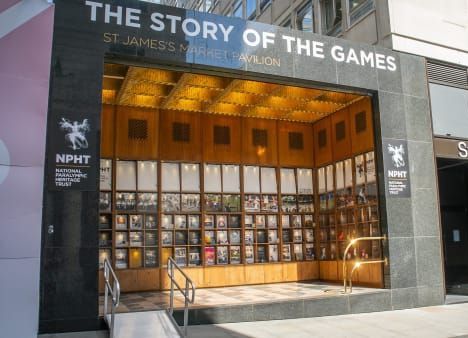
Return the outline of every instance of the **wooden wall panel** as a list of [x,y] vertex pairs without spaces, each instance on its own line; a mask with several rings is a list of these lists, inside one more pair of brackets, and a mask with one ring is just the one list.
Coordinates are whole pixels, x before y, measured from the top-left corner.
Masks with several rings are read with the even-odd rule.
[[[202,147],[203,153],[204,162],[238,163],[241,161],[241,120],[239,117],[216,115],[204,114],[202,117],[202,133],[203,145]],[[230,133],[230,144],[215,144],[214,139],[214,127],[216,126],[229,127]]]
[[143,291],[158,290],[160,289],[160,282],[159,269],[141,269],[137,270],[137,279],[139,287],[139,291]]
[[[160,113],[160,158],[163,160],[202,161],[201,142],[201,114],[197,112],[174,111],[170,110],[161,110]],[[178,141],[173,139],[173,130],[174,124],[178,124],[189,125],[190,128],[188,141]]]
[[[331,115],[331,136],[332,144],[333,160],[338,161],[352,156],[352,151],[350,129],[349,116],[349,112],[348,108],[345,108]],[[337,141],[337,137],[343,130],[339,131],[344,126],[344,137]]]
[[114,142],[115,120],[115,106],[111,105],[102,105],[101,122],[101,142],[100,149],[102,158],[112,158],[114,155]]
[[245,268],[245,284],[261,284],[265,283],[265,278],[264,280],[265,275],[264,270],[265,265],[259,264],[257,265],[246,265]]
[[[122,159],[141,159],[145,160],[158,159],[158,134],[159,114],[157,110],[118,106],[116,109],[115,120],[116,118],[116,147],[115,149],[116,157]],[[129,124],[132,121],[142,121],[140,120],[147,121],[147,136],[145,139],[139,138],[133,138],[129,137]]]
[[304,262],[299,262],[299,274],[298,279],[301,280],[315,280],[319,279],[319,265],[318,261],[306,261]]
[[[327,164],[331,162],[333,158],[332,153],[331,130],[331,118],[327,117],[320,120],[313,125],[314,137],[314,148],[315,166],[319,167],[320,166]],[[322,131],[325,131],[325,145],[322,147],[319,146],[319,139]]]
[[[372,107],[370,98],[367,97],[349,106],[349,114],[351,134],[352,151],[354,154],[363,152],[371,150],[374,148],[374,139],[373,120]],[[357,115],[362,112],[366,113],[365,114],[365,130],[357,132]]]
[[[313,129],[312,124],[278,121],[278,137],[279,159],[279,163],[283,166],[310,167],[314,166],[313,145]],[[290,148],[290,133],[298,133],[302,135],[303,149],[298,149]]]
[[[241,135],[242,143],[242,161],[247,164],[277,165],[278,161],[277,150],[277,138],[276,121],[272,120],[252,118],[242,118],[242,131]],[[267,136],[267,147],[258,146],[254,146],[253,139],[253,129],[266,130]]]
[[320,265],[319,269],[320,273],[320,278],[321,280],[330,281],[338,281],[338,262],[336,261],[320,261]]
[[283,268],[282,264],[267,264],[269,265],[264,265],[264,282],[267,283],[275,283],[282,282],[282,272]]

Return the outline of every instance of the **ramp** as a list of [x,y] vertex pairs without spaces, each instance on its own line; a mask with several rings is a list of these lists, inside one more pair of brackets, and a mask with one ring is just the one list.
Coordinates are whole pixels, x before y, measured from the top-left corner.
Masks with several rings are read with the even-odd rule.
[[[176,328],[175,324],[171,319],[167,311],[163,310],[157,311],[134,312],[128,313],[119,313],[115,315],[114,338],[177,338],[182,337]],[[110,323],[110,315],[106,315],[107,322]]]

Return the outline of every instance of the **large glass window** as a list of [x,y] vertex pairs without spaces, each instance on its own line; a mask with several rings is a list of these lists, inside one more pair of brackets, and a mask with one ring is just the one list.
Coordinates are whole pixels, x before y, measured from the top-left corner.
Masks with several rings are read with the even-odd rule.
[[351,25],[365,15],[374,9],[374,0],[348,0],[349,18],[349,24]]
[[313,32],[314,30],[313,10],[312,3],[310,0],[307,5],[302,8],[298,13],[296,19],[296,29],[304,31]]
[[450,136],[468,138],[468,90],[452,87],[429,83],[431,99],[432,114],[434,133],[435,135]]
[[341,0],[322,0],[321,5],[322,27],[324,33],[328,35],[334,35],[338,34],[341,30],[342,12],[341,4]]

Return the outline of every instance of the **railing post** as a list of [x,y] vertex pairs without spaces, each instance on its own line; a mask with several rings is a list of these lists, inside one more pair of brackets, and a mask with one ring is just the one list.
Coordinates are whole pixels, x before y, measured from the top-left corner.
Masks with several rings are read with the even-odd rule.
[[[115,309],[116,299],[113,294],[112,296],[112,300],[111,317],[110,327],[109,331],[110,331],[109,337],[112,338],[114,337],[114,332],[115,314]],[[113,284],[113,290],[117,289],[116,288],[116,282],[114,279]]]
[[109,278],[108,267],[105,261],[104,264],[104,276],[105,282],[104,280],[105,288],[104,307],[104,316],[105,318],[107,314],[108,304],[108,286]]
[[189,298],[188,300],[189,292],[189,281],[190,280],[186,279],[185,291],[185,295],[184,312],[184,336],[187,337],[188,323],[188,308]]
[[168,268],[170,272],[171,285],[170,294],[170,314],[173,315],[173,308],[174,290],[174,268],[169,258],[168,263]]

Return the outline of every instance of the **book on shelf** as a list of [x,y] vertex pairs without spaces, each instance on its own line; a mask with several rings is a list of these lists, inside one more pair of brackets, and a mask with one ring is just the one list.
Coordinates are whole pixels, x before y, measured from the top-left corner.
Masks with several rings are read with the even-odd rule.
[[128,228],[127,223],[127,215],[116,215],[116,230],[125,230]]
[[311,243],[315,242],[314,241],[314,233],[312,229],[305,229],[305,238],[306,242]]
[[269,245],[268,252],[269,250],[269,261],[272,262],[277,262],[278,260],[278,245]]
[[313,215],[305,215],[304,218],[304,226],[307,227],[311,228],[315,227],[315,223],[313,217]]
[[285,261],[291,261],[291,248],[290,244],[283,244],[282,247],[282,260]]
[[226,246],[218,246],[217,249],[217,264],[227,264],[228,262],[228,247]]
[[240,216],[238,215],[230,215],[229,218],[229,227],[232,228],[241,228]]
[[272,244],[279,243],[278,236],[277,230],[268,230],[268,243]]
[[163,246],[171,246],[173,243],[173,233],[170,231],[162,231],[161,236],[162,247]]
[[257,230],[257,241],[255,242],[260,243],[267,243],[266,231],[264,230]]
[[184,215],[175,215],[174,217],[175,221],[174,224],[176,229],[184,229],[187,227],[186,220],[186,216]]
[[116,232],[116,246],[128,246],[128,233],[126,232]]
[[175,245],[187,245],[187,232],[185,231],[175,231]]
[[188,218],[188,225],[189,229],[199,229],[200,225],[199,216],[197,215],[189,215]]
[[222,229],[227,228],[227,216],[225,215],[217,215],[216,218],[216,226],[218,229]]
[[205,231],[204,236],[205,244],[208,245],[212,245],[216,244],[216,240],[215,236],[214,231],[210,230],[211,231]]
[[130,229],[141,230],[142,228],[142,216],[140,215],[131,215],[129,216],[130,220]]
[[205,259],[206,265],[214,265],[215,263],[215,247],[205,247],[204,249]]
[[233,264],[240,264],[241,260],[241,247],[239,246],[230,246],[230,263]]
[[157,254],[156,250],[152,249],[146,249],[145,252],[145,266],[148,267],[156,267],[157,265]]
[[294,244],[294,256],[296,261],[299,261],[303,260],[303,255],[302,244]]
[[300,243],[298,242],[302,242],[302,233],[301,229],[294,229],[293,232],[293,242]]
[[230,244],[240,244],[241,242],[241,234],[240,230],[230,230],[229,234],[229,238]]
[[109,230],[112,228],[111,225],[111,220],[110,215],[100,215],[99,218],[99,229],[104,230]]
[[264,246],[257,246],[257,262],[262,263],[266,262],[266,247]]
[[217,244],[229,244],[228,240],[228,236],[227,231],[217,231]]
[[301,215],[293,215],[292,218],[292,223],[293,227],[298,228],[302,227],[302,224]]
[[130,232],[130,246],[143,246],[143,232],[139,231],[134,231]]
[[253,215],[245,215],[244,219],[245,227],[246,228],[253,228]]
[[148,229],[156,229],[157,225],[157,217],[154,215],[146,215],[145,218],[145,228]]
[[314,244],[306,244],[305,247],[305,259],[308,260],[315,260],[315,255]]
[[193,247],[189,249],[189,266],[197,266],[201,265],[200,250],[199,248],[193,248]]
[[254,242],[254,237],[253,230],[245,230],[244,236],[245,238],[245,244],[253,244]]
[[254,247],[251,245],[246,245],[245,248],[245,263],[249,264],[254,263]]
[[277,216],[275,215],[268,215],[267,218],[267,224],[268,228],[277,228],[278,224],[277,220]]
[[189,244],[192,245],[200,245],[201,243],[200,232],[198,231],[189,231]]
[[258,228],[265,228],[265,215],[256,215],[255,218],[255,227]]
[[185,266],[186,264],[186,259],[187,255],[186,254],[187,252],[185,247],[175,247],[174,249],[175,255],[174,253],[176,264],[178,264],[180,266]]
[[174,228],[173,217],[172,215],[162,215],[161,227],[164,229],[172,229]]
[[207,228],[214,228],[214,215],[205,215],[204,220],[204,227]]

